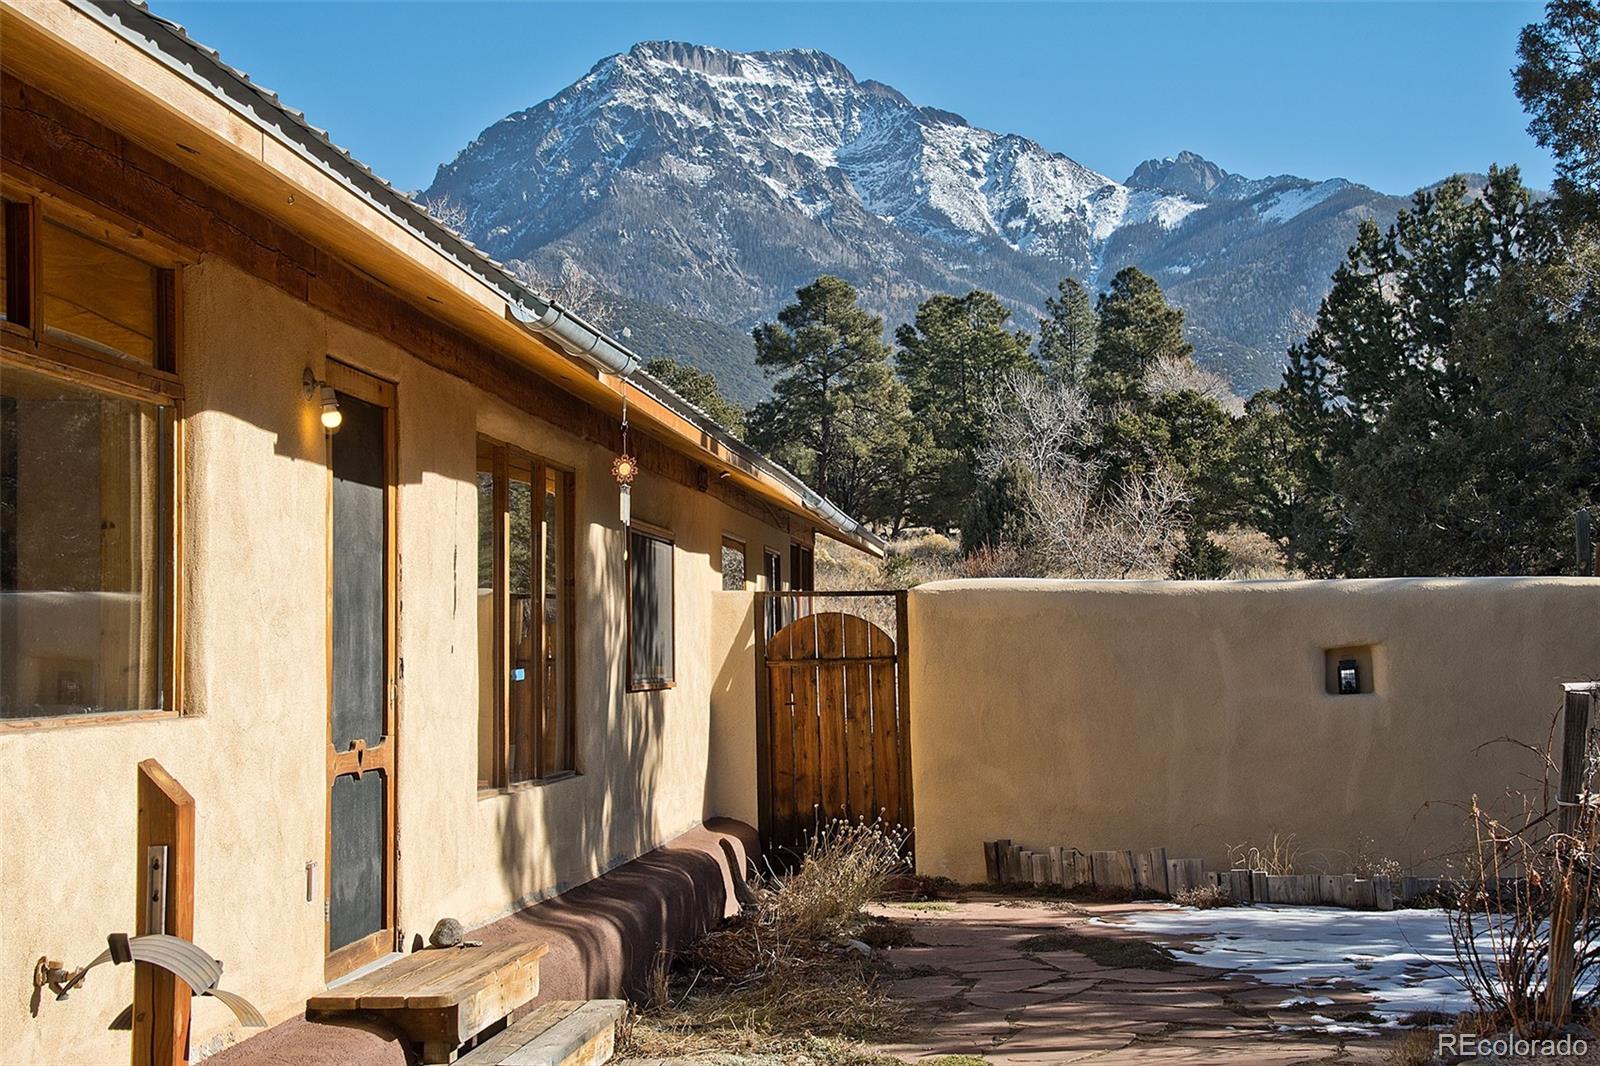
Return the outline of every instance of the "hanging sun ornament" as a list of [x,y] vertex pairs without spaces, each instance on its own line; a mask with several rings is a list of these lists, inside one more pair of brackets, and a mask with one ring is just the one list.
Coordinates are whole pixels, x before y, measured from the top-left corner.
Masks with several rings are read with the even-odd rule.
[[619,503],[621,523],[627,528],[631,523],[631,485],[638,473],[637,459],[629,453],[629,442],[626,381],[624,379],[622,395],[621,452],[615,457],[611,466],[611,472],[619,487],[620,498]]

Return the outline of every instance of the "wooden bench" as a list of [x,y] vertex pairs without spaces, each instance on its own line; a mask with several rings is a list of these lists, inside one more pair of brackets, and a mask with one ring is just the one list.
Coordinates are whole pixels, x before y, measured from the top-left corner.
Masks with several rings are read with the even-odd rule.
[[595,1000],[591,1001],[555,1001],[541,1005],[461,1058],[456,1066],[596,1066],[609,1060],[613,1053],[617,1025],[625,1015],[626,1005],[622,1000]]
[[424,950],[308,999],[307,1015],[326,1015],[358,1011],[377,1015],[397,1028],[417,1044],[423,1064],[454,1062],[459,1046],[537,997],[539,989],[539,961],[549,949],[543,944],[516,943],[489,947],[468,947]]

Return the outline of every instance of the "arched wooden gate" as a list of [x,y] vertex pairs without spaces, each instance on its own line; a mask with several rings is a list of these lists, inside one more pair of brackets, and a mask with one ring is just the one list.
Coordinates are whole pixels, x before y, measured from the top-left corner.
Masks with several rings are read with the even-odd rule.
[[[907,685],[905,592],[887,593],[761,593],[757,611],[758,781],[762,838],[768,850],[798,848],[818,824],[839,816],[852,821],[882,819],[910,830],[913,826]],[[895,629],[894,637],[868,617],[836,610],[813,610],[817,603],[844,598],[866,606],[869,595],[894,610],[874,612]],[[775,632],[765,633],[774,622],[793,618]]]

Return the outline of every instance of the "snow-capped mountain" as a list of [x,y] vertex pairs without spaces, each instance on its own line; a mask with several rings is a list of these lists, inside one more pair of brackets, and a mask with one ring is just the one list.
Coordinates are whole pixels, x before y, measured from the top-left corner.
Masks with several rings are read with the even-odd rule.
[[[548,279],[576,264],[604,289],[739,330],[770,316],[821,271],[848,277],[893,327],[931,292],[988,288],[1012,304],[1028,327],[1064,275],[1097,287],[1130,261],[1153,273],[1191,313],[1192,334],[1200,353],[1247,388],[1273,376],[1297,317],[1312,313],[1361,215],[1391,216],[1399,201],[1341,180],[1317,183],[1289,176],[1250,181],[1190,153],[1144,163],[1122,183],[1023,137],[980,129],[951,113],[917,105],[889,86],[857,78],[835,58],[814,50],[744,53],[673,42],[649,42],[605,59],[558,96],[493,124],[443,167],[421,198],[492,255]],[[666,352],[719,369],[717,353]]]

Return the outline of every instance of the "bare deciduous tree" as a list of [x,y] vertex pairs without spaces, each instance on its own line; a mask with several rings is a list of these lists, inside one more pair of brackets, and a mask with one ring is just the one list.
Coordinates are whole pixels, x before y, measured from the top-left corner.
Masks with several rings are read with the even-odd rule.
[[1025,528],[1035,571],[1054,576],[1090,578],[1167,577],[1182,537],[1181,514],[1190,497],[1181,482],[1165,472],[1129,479],[1111,492],[1102,491],[1102,466],[1084,456],[1083,445],[1093,437],[1092,414],[1083,393],[1072,385],[1048,382],[1033,374],[1007,374],[986,401],[992,435],[979,467],[982,474],[991,478],[1007,467],[1027,472]]

